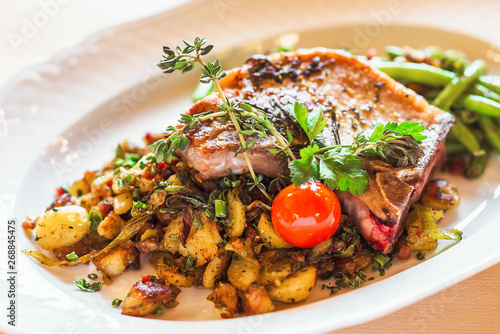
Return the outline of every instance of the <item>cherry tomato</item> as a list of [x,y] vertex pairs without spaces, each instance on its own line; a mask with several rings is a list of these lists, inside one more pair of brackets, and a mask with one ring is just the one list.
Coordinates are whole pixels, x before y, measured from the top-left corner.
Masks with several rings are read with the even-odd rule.
[[286,241],[295,247],[307,248],[315,246],[326,240],[332,236],[338,228],[341,217],[341,209],[338,199],[334,193],[323,184],[318,182],[314,182],[301,185],[298,188],[291,185],[282,190],[276,197],[272,206],[272,220],[274,227],[280,236]]

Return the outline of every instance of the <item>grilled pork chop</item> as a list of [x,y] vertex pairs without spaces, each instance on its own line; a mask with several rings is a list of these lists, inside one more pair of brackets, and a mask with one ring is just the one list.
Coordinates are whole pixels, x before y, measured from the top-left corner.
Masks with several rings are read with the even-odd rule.
[[[383,73],[343,51],[320,48],[299,50],[295,52],[253,56],[243,67],[231,70],[221,83],[225,96],[234,101],[242,101],[264,111],[271,116],[278,130],[289,129],[294,135],[293,145],[304,145],[305,141],[297,124],[291,120],[287,107],[297,101],[302,103],[310,110],[316,107],[322,108],[329,123],[323,132],[326,144],[350,144],[357,132],[373,129],[378,124],[388,122],[420,121],[425,127],[427,138],[421,144],[424,154],[419,157],[416,166],[395,168],[381,161],[365,161],[365,168],[370,176],[367,189],[362,195],[353,195],[348,192],[336,191],[344,212],[352,217],[365,238],[375,251],[385,254],[391,251],[393,245],[401,233],[410,205],[418,200],[425,184],[444,154],[444,139],[453,124],[453,116],[428,104],[421,96],[393,80]],[[230,168],[234,174],[247,173],[248,169],[243,154],[235,155],[240,145],[236,131],[230,123],[220,123],[214,119],[201,123],[197,129],[188,133],[189,145],[181,154],[188,163],[199,172],[198,177],[204,179],[227,176]],[[257,138],[250,160],[256,172],[274,177],[287,166],[280,165],[280,157],[265,150],[271,144],[262,138]],[[215,109],[221,100],[218,94],[214,93],[194,105],[188,112],[192,115]]]

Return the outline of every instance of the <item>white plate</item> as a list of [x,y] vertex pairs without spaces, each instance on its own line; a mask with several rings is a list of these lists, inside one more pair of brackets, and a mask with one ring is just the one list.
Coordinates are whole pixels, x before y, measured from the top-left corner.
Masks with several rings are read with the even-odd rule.
[[[52,144],[43,150],[26,173],[18,189],[10,216],[18,218],[18,229],[24,216],[40,214],[49,203],[57,186],[67,184],[81,176],[85,170],[98,168],[112,157],[115,144],[126,138],[138,141],[146,131],[161,131],[169,123],[175,122],[179,113],[190,105],[190,95],[196,83],[195,74],[187,76],[156,74],[154,65],[161,56],[161,45],[176,45],[181,38],[188,38],[203,29],[196,25],[187,31],[177,28],[188,22],[186,12],[203,11],[203,6],[188,5],[145,19],[108,29],[43,64],[26,71],[3,92],[2,110],[7,116],[14,110],[24,129],[16,131],[16,123],[12,122],[11,134],[0,145],[1,151],[13,152],[14,146],[32,154],[50,137]],[[172,332],[263,333],[295,333],[324,331],[360,323],[391,312],[470,276],[500,260],[500,250],[495,246],[500,227],[496,206],[500,205],[500,160],[496,157],[492,160],[485,176],[475,182],[453,177],[447,177],[459,186],[464,201],[457,211],[449,214],[442,227],[460,227],[464,232],[464,241],[441,254],[404,271],[416,262],[397,264],[387,273],[392,276],[356,290],[331,298],[318,287],[306,304],[266,315],[227,320],[205,321],[215,317],[212,304],[204,300],[209,291],[202,289],[184,289],[178,299],[181,305],[166,312],[163,318],[177,321],[163,321],[122,316],[109,304],[114,297],[123,298],[130,286],[143,273],[154,273],[146,264],[139,272],[128,272],[98,294],[82,293],[70,281],[95,271],[93,267],[49,268],[38,266],[23,256],[19,256],[19,328],[26,332],[44,332],[57,333],[82,331],[131,333],[146,328],[150,330],[166,329]],[[346,46],[361,49],[371,45],[381,50],[386,44],[422,46],[432,44],[464,50],[470,57],[487,59],[490,44],[474,38],[437,29],[396,25],[387,26],[367,43],[363,42],[355,26],[343,25],[290,35],[298,38],[300,46]],[[240,64],[252,53],[275,49],[279,35],[274,35],[254,41],[217,43],[218,55],[226,68]],[[21,232],[18,232],[19,249],[31,249],[36,246]],[[2,165],[3,171],[15,171],[24,168]],[[500,73],[498,64],[490,63],[490,70]],[[6,189],[13,185],[4,178],[2,184]],[[221,23],[207,26],[211,29],[221,29]],[[24,135],[29,131],[35,135],[30,137]],[[28,95],[32,104],[26,103]]]

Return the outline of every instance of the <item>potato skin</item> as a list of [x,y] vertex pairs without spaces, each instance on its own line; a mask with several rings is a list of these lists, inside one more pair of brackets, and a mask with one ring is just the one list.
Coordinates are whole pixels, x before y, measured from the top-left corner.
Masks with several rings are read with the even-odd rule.
[[179,288],[173,286],[169,286],[155,282],[150,281],[146,282],[139,281],[134,284],[127,296],[122,303],[122,314],[134,316],[145,316],[157,310],[161,306],[173,307],[177,305],[176,298],[181,291]]
[[36,235],[38,239],[38,243],[44,250],[51,250],[72,245],[78,242],[86,236],[90,227],[90,222],[87,218],[87,211],[82,207],[74,205],[69,205],[48,210],[39,220],[36,227]]
[[306,299],[310,294],[316,283],[316,270],[312,265],[304,268],[292,275],[286,278],[279,287],[270,287],[269,294],[272,299],[288,303],[295,303]]

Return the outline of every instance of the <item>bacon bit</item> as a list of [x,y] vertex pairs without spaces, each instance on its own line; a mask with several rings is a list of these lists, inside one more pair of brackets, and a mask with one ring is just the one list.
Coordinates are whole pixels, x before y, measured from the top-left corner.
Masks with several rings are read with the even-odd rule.
[[55,193],[55,197],[58,198],[64,194],[68,192],[64,189],[65,188],[60,187],[56,189]]
[[33,220],[28,217],[27,217],[25,221],[22,224],[23,229],[32,229],[36,227],[36,220]]
[[152,166],[147,166],[143,173],[143,176],[148,180],[153,180],[157,174],[152,172]]
[[408,260],[410,256],[411,251],[409,247],[408,246],[403,244],[403,246],[402,244],[398,250],[398,254],[397,255],[399,259],[404,260]]
[[142,275],[142,282],[145,283],[151,281],[151,275]]
[[96,176],[97,176],[99,172],[96,170],[94,171],[86,171],[84,175],[84,180],[88,183]]
[[98,209],[104,218],[106,216],[113,210],[113,205],[109,202],[106,200],[105,200],[98,203]]

